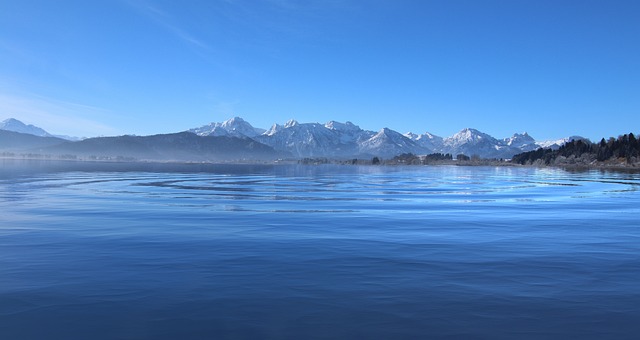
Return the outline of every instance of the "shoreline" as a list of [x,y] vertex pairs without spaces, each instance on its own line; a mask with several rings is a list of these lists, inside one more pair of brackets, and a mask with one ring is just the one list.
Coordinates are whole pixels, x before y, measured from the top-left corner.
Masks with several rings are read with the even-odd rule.
[[64,164],[78,164],[99,166],[104,165],[109,168],[127,165],[133,166],[136,170],[144,170],[145,165],[154,168],[166,166],[171,167],[220,166],[243,165],[265,166],[272,165],[295,165],[308,166],[331,165],[354,166],[405,166],[409,167],[426,166],[451,166],[474,167],[480,166],[491,167],[509,167],[562,169],[568,171],[589,171],[593,170],[640,173],[640,163],[625,164],[620,162],[614,163],[582,164],[555,164],[551,165],[531,164],[525,165],[506,161],[492,160],[446,160],[429,162],[425,164],[414,164],[388,161],[384,161],[378,164],[372,164],[371,162],[361,161],[354,163],[352,161],[323,159],[316,162],[303,161],[302,159],[256,160],[232,160],[210,161],[164,160],[116,159],[99,159],[40,157],[0,157],[0,162],[5,163],[6,161],[19,163],[24,162],[33,163]]

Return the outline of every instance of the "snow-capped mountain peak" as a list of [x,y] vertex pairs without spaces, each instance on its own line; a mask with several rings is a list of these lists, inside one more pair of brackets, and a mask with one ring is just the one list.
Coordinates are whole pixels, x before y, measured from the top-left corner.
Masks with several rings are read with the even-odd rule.
[[540,147],[558,147],[568,141],[579,137],[571,137],[555,141],[537,143],[527,132],[517,133],[510,137],[502,139],[497,139],[476,129],[466,128],[450,137],[444,138],[429,133],[417,134],[409,132],[403,135],[389,128],[384,128],[377,131],[364,130],[352,122],[329,121],[324,124],[314,123],[302,123],[292,119],[281,125],[276,123],[268,130],[257,129],[240,117],[234,117],[222,123],[212,123],[201,128],[189,130],[201,134],[219,134],[250,137],[279,151],[289,153],[296,157],[368,157],[372,156],[391,157],[404,153],[411,153],[422,155],[433,153],[448,153],[453,155],[464,154],[470,156],[477,155],[483,158],[509,158],[518,153],[534,150]]
[[267,136],[271,136],[284,129],[284,126],[280,125],[281,124],[274,123],[271,127],[270,129],[263,133],[263,135]]
[[[443,138],[427,132],[420,134],[408,132],[404,135],[386,127],[377,131],[363,130],[357,125],[349,121],[344,122],[330,121],[324,124],[316,123],[301,123],[292,118],[283,125],[275,124],[268,130],[256,128],[240,117],[233,117],[222,122],[210,124],[187,131],[202,136],[227,136],[245,139],[249,138],[273,148],[282,155],[291,155],[295,157],[320,157],[349,159],[374,156],[386,158],[408,153],[423,155],[434,153],[450,154],[454,156],[461,154],[472,156],[476,155],[482,158],[510,158],[519,153],[534,150],[541,147],[555,149],[573,140],[586,139],[578,136],[573,136],[556,140],[538,142],[526,132],[513,134],[510,138],[497,139],[476,129],[466,128],[450,137]],[[11,118],[0,122],[0,130],[4,130],[41,136],[51,137],[52,135],[40,128],[33,125],[27,125],[16,119]],[[69,136],[52,136],[71,139]]]
[[349,121],[343,123],[335,121],[328,121],[324,126],[328,129],[336,132],[338,135],[342,144],[357,143],[368,139],[375,134],[375,132],[362,130],[358,125],[356,125]]
[[293,126],[299,125],[298,121],[294,119],[290,119],[292,120],[287,121],[284,126],[286,128],[295,127]]
[[283,125],[274,124],[270,130],[259,136],[254,137],[257,141],[270,146],[277,150],[289,152],[298,157],[325,157],[332,154],[336,155],[340,155],[340,139],[336,131],[330,130],[323,125],[318,123],[300,123],[295,120],[290,120]]
[[453,155],[464,154],[468,156],[477,155],[481,157],[492,158],[505,158],[505,154],[510,157],[519,151],[514,148],[512,149],[505,145],[504,141],[500,141],[487,134],[471,128],[466,128],[452,136],[444,139],[443,142],[443,150],[445,150]]
[[535,144],[535,139],[530,136],[527,132],[521,133],[523,134],[515,133],[512,137],[506,138],[504,140],[508,146],[520,147],[524,145],[531,144]]
[[419,135],[415,133],[411,132],[408,132],[403,135],[408,138],[413,140],[417,140],[421,135]]
[[442,142],[443,138],[441,137],[428,132],[426,132],[420,135],[416,133],[410,132],[406,132],[404,136],[419,143],[420,144],[435,144],[439,145],[443,143]]
[[22,133],[29,134],[37,136],[46,137],[51,137],[53,136],[43,129],[30,124],[28,125],[14,118],[10,118],[0,122],[0,130],[4,130]]
[[385,127],[379,130],[374,136],[370,138],[367,142],[370,143],[380,144],[390,142],[397,145],[406,144],[406,142],[411,140],[405,136],[395,131]]
[[454,137],[460,139],[464,139],[468,141],[471,140],[477,141],[480,140],[487,138],[492,138],[492,137],[478,130],[471,128],[465,128],[456,134]]
[[247,122],[243,119],[239,117],[234,117],[222,123],[221,127],[228,131],[229,133],[233,135],[237,134],[242,135],[249,137],[253,137],[263,133],[266,130],[253,127],[250,123]]
[[443,143],[443,138],[432,134],[428,132],[422,134],[418,134],[410,132],[408,132],[403,135],[419,144],[421,146],[434,152],[438,152],[442,151]]
[[533,138],[526,132],[522,133],[516,133],[511,137],[503,139],[503,143],[507,146],[512,148],[516,148],[523,152],[531,151],[535,150],[540,147],[536,142],[534,138]]
[[63,139],[71,141],[76,141],[84,139],[82,138],[64,135],[55,135],[49,133],[43,129],[33,125],[29,124],[30,125],[25,124],[19,120],[12,118],[10,118],[0,122],[0,130],[4,130],[27,134],[33,135],[41,137],[54,137]]
[[255,128],[243,119],[239,117],[234,117],[221,123],[217,122],[206,125],[201,127],[188,130],[188,131],[201,136],[224,136],[247,137],[254,137],[260,134],[264,133],[264,129]]
[[332,130],[341,131],[347,131],[352,132],[357,131],[361,131],[360,127],[356,125],[349,121],[347,121],[344,123],[339,122],[335,121],[330,121],[326,123],[325,122],[325,127]]
[[430,153],[431,150],[422,147],[417,143],[408,137],[386,127],[380,130],[374,135],[360,144],[360,152],[367,154],[374,154],[386,157],[390,157],[404,153],[425,154]]
[[567,143],[572,141],[577,140],[589,141],[589,139],[579,136],[569,136],[571,137],[567,137],[556,140],[551,140],[536,142],[536,145],[543,148],[557,149],[563,145]]
[[444,139],[445,145],[454,146],[460,146],[466,144],[477,144],[483,142],[497,142],[497,140],[489,135],[472,128],[466,128],[450,137]]

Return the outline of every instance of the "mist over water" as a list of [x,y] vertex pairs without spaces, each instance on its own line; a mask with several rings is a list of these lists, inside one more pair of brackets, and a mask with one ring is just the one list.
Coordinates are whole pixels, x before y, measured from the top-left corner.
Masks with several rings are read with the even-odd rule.
[[593,171],[571,173],[562,170],[507,167],[413,167],[333,166],[74,163],[3,160],[0,166],[0,339],[275,338],[484,338],[488,339],[539,338],[634,339],[640,332],[640,174]]

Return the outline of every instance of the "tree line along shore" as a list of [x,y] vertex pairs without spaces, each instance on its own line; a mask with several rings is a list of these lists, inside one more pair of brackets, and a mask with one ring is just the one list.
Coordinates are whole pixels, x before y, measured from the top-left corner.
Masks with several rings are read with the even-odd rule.
[[[598,144],[583,140],[573,140],[556,149],[539,149],[518,154],[509,159],[487,159],[474,155],[459,154],[454,156],[450,154],[435,153],[426,155],[416,155],[409,153],[401,154],[389,159],[385,159],[375,156],[368,158],[336,159],[325,158],[279,159],[271,163],[312,164],[384,165],[448,165],[471,166],[529,166],[544,167],[551,166],[569,168],[608,168],[640,169],[640,140],[632,133],[606,139],[602,138]],[[1,152],[0,158],[11,159],[55,160],[76,161],[113,162],[149,162],[172,163],[202,163],[201,161],[193,162],[181,160],[173,161],[169,160],[159,161],[119,156],[109,157],[99,156],[92,156],[84,157],[70,154],[58,155],[27,153]],[[251,159],[240,159],[221,163],[252,163]],[[255,161],[255,163],[265,163],[265,161]]]

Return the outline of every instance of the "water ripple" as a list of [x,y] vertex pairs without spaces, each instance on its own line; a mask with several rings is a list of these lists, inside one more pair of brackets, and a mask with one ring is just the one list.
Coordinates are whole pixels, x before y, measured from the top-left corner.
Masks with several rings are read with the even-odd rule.
[[362,338],[532,338],[631,339],[640,334],[640,231],[638,227],[640,175],[594,171],[574,173],[555,169],[471,167],[245,166],[170,165],[171,169],[115,166],[110,170],[67,167],[48,170],[26,167],[17,171],[1,170],[0,188],[0,339],[70,338]]

